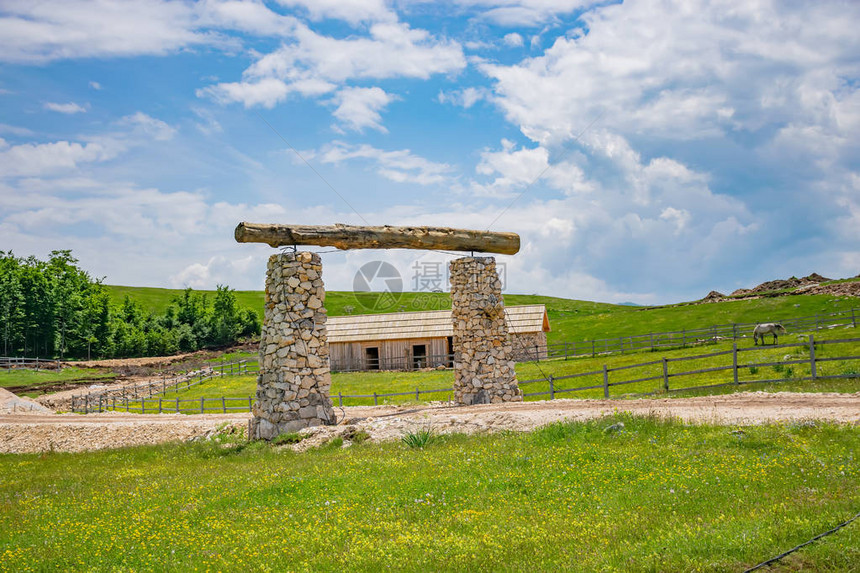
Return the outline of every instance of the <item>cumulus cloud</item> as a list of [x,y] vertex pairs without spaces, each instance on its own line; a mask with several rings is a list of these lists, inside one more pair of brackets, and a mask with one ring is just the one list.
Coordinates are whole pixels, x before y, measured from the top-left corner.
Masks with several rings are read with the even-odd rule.
[[333,114],[341,123],[344,127],[356,131],[361,131],[365,128],[371,128],[385,133],[387,131],[381,122],[382,120],[380,112],[390,103],[398,98],[377,87],[365,88],[351,87],[340,90],[333,99],[333,103],[337,106]]
[[349,80],[362,79],[384,79],[400,77],[426,79],[435,74],[457,71],[465,67],[466,63],[461,46],[453,41],[437,39],[424,30],[413,29],[406,23],[386,22],[371,25],[368,36],[342,39],[322,35],[303,25],[297,26],[293,41],[272,52],[261,57],[243,73],[242,81],[221,83],[198,90],[198,96],[211,96],[221,103],[240,102],[247,107],[258,105],[271,107],[282,101],[293,91],[305,96],[316,96],[332,91]]

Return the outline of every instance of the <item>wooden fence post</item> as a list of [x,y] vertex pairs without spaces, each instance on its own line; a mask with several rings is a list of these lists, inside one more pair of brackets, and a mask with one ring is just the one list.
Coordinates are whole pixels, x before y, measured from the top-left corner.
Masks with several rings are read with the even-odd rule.
[[339,407],[343,407],[343,397],[341,392],[340,391],[338,395],[339,401]]
[[596,357],[595,341],[593,338],[592,343],[592,357]]
[[205,397],[201,397],[200,409],[200,413],[203,414],[204,412],[204,403]]
[[249,408],[249,412],[252,412],[252,407],[253,403],[252,398],[250,395],[248,398]]
[[739,385],[738,360],[738,355],[737,344],[735,341],[733,344],[733,380],[735,385]]
[[736,323],[733,323],[732,326],[733,332],[732,336],[733,340],[736,340],[738,337],[738,327]]
[[416,395],[416,401],[418,401],[420,400],[420,396],[419,389],[420,388],[416,387],[416,392],[415,397]]
[[179,413],[179,399],[180,398],[176,397],[175,402],[175,412],[178,413]]
[[163,402],[162,404],[163,398],[161,397],[159,397],[159,414],[163,413]]
[[548,378],[549,382],[550,395],[550,399],[553,400],[554,398],[554,379],[552,375],[550,374]]
[[[226,400],[225,396],[222,395],[222,412],[226,414],[227,409],[226,408]],[[232,370],[232,365],[231,367],[231,372]]]
[[608,367],[604,363],[603,368],[603,382],[604,398],[609,398],[608,373]]
[[813,381],[815,380],[817,375],[816,368],[815,345],[814,342],[814,335],[810,333],[809,338],[810,366],[811,368],[811,377]]
[[101,394],[99,395],[99,399],[98,412],[101,413],[102,411],[102,402],[103,398]]
[[664,357],[662,359],[663,373],[664,389],[668,394],[669,390],[669,386],[668,365],[668,359]]
[[378,401],[377,394],[378,393],[374,392],[374,405],[378,405]]
[[851,311],[852,317],[852,325],[855,329],[856,327],[856,323],[855,310],[853,307]]

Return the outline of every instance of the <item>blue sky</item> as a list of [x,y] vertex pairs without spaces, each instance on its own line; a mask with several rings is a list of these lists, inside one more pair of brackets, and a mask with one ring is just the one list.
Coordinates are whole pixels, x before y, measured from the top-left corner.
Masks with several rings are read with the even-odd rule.
[[[262,289],[268,246],[235,244],[231,234],[238,221],[314,224],[437,225],[519,232],[522,252],[497,259],[506,265],[507,292],[544,294],[610,302],[664,303],[700,298],[713,288],[725,292],[771,279],[816,272],[837,278],[860,274],[860,4],[853,2],[460,0],[444,3],[411,0],[136,1],[4,0],[0,4],[0,249],[44,258],[52,249],[72,249],[85,268],[110,284],[176,287]],[[360,265],[379,258],[393,263],[410,285],[417,265],[450,260],[449,254],[394,250],[323,254],[328,289],[349,290]]]

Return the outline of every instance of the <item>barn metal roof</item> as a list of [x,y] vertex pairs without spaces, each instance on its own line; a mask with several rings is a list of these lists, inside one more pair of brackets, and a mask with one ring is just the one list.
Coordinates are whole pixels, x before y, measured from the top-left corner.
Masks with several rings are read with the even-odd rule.
[[[337,343],[367,341],[446,337],[453,335],[452,315],[450,310],[446,310],[329,317],[327,321],[328,343]],[[505,306],[505,315],[509,333],[518,334],[550,331],[545,305]]]

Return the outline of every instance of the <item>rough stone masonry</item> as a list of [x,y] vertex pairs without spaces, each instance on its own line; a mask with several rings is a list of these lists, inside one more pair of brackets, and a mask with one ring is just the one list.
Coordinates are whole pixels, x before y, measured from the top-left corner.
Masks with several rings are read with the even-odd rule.
[[309,252],[287,252],[271,256],[268,262],[265,296],[265,315],[260,345],[260,373],[258,377],[251,432],[253,438],[270,440],[279,434],[293,432],[306,427],[336,423],[329,392],[331,383],[326,327],[325,291],[322,276],[322,267],[319,255]]
[[454,401],[464,405],[518,401],[522,401],[522,393],[518,386],[513,358],[513,348],[507,332],[501,286],[493,257],[464,257],[450,261],[450,280],[451,284],[455,381],[454,386]]

